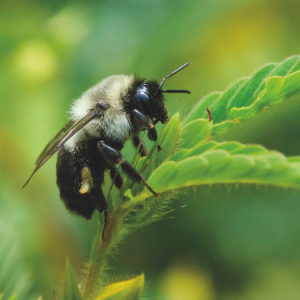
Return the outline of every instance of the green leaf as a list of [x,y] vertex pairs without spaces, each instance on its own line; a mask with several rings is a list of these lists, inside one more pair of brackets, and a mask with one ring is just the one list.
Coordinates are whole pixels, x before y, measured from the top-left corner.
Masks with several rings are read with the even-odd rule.
[[230,118],[235,119],[242,120],[247,119],[255,115],[256,114],[266,106],[271,104],[271,101],[276,102],[274,101],[277,97],[284,84],[284,78],[279,76],[274,76],[276,77],[270,77],[266,79],[265,84],[266,88],[260,93],[258,97],[259,97],[250,107],[234,108],[231,110],[229,114]]
[[211,134],[211,124],[212,123],[207,120],[203,119],[198,119],[191,122],[186,125],[181,129],[180,142],[180,148],[191,148],[209,138]]
[[245,145],[241,143],[237,142],[228,142],[218,143],[213,141],[209,141],[199,145],[191,149],[187,149],[179,151],[172,156],[168,159],[173,161],[178,162],[185,158],[195,156],[206,153],[210,150],[225,150],[231,154],[261,154],[266,153],[269,151],[267,149],[262,146],[258,145]]
[[[144,161],[143,167],[150,165],[143,174],[147,178],[151,174],[152,170],[162,163],[165,160],[174,152],[179,136],[180,128],[180,117],[178,112],[177,114],[173,115],[169,122],[164,128],[160,134],[157,140],[151,149],[147,157]],[[164,151],[159,151],[157,147],[159,145]]]
[[154,173],[156,173],[160,175],[158,176],[151,176],[152,179],[147,183],[151,186],[155,186],[157,190],[161,189],[162,187],[167,186],[169,182],[173,179],[174,176],[176,176],[177,170],[177,165],[176,163],[172,161],[168,161],[160,166]]
[[214,125],[211,130],[211,135],[221,134],[226,132],[236,123],[250,118],[254,116],[267,106],[275,105],[291,97],[300,91],[300,56],[292,56],[280,63],[274,63],[266,65],[261,68],[250,77],[239,80],[223,92],[219,92],[211,94],[205,97],[193,108],[182,123],[185,125],[192,121],[205,116],[206,112],[206,107],[210,108]]
[[142,167],[144,164],[146,157],[146,156],[140,158],[139,159],[136,165],[136,169],[140,171],[142,168]]
[[170,120],[165,128],[165,129],[162,136],[159,140],[161,142],[157,143],[159,144],[162,150],[157,149],[158,152],[154,162],[154,166],[156,167],[158,166],[174,153],[179,138],[180,128],[180,114],[176,113]]
[[186,157],[190,152],[190,150],[188,149],[185,149],[177,151],[174,155],[172,155],[169,159],[169,160],[178,161],[179,161]]
[[220,92],[215,92],[213,93],[208,95],[199,101],[192,109],[187,116],[183,119],[182,123],[183,125],[187,124],[192,121],[201,118],[203,118],[207,112],[206,109],[206,107],[210,108],[212,104],[213,103],[214,103],[216,99],[218,99],[221,94]]
[[82,300],[81,292],[80,291],[71,265],[68,259],[67,258],[66,264],[65,283],[64,287],[63,300]]
[[199,155],[200,154],[212,149],[213,149],[219,145],[218,143],[213,141],[209,141],[199,145],[189,150],[189,153],[186,157]]
[[141,274],[141,275],[129,280],[124,281],[111,284],[105,287],[100,290],[97,296],[94,300],[138,300],[142,297],[141,296],[144,286],[144,274]]
[[223,93],[222,93],[217,101],[214,102],[212,106],[208,106],[209,108],[213,113],[213,119],[214,123],[219,123],[223,120],[225,120],[226,116],[224,113],[226,110],[227,104],[230,100],[227,99],[233,99],[234,97],[237,93],[244,85],[248,79],[246,78],[242,78],[235,83],[231,86]]
[[239,108],[233,108],[230,112],[230,117],[242,120],[250,118],[256,114],[266,106],[274,105],[285,100],[300,91],[300,71],[298,71],[284,78],[282,77],[271,77],[266,80],[266,88],[260,98],[257,99],[251,106],[238,109]]
[[[165,127],[164,127],[157,140],[149,152],[148,156],[146,158],[142,158],[138,161],[137,166],[137,170],[141,170],[141,171],[146,179],[150,176],[154,169],[158,167],[159,165],[165,161],[175,152],[179,137],[180,129],[180,116],[178,112],[177,114],[173,115]],[[133,186],[134,182],[131,182],[131,185],[126,186],[125,189],[126,190],[130,188],[134,195],[142,191],[144,186],[137,184]],[[160,146],[161,150],[157,147]]]
[[[274,151],[269,151],[263,147],[258,145],[245,145],[235,142],[218,143],[214,142],[207,142],[192,149],[181,152],[182,155],[173,155],[169,160],[158,167],[149,178],[148,183],[156,192],[161,193],[185,187],[207,184],[224,183],[246,183],[265,184],[300,189],[300,157],[295,157],[288,159],[281,153]],[[135,201],[142,200],[150,196],[149,192],[145,190],[142,194],[137,196]]]
[[287,157],[288,161],[291,162],[300,162],[300,157],[298,156],[290,156],[292,157]]
[[[287,74],[291,74],[295,72],[300,70],[300,59],[291,69]],[[280,76],[285,76],[283,74]],[[279,75],[281,74],[276,74]],[[297,55],[296,57],[298,57]]]
[[256,91],[261,83],[269,74],[276,66],[276,64],[269,64],[264,66],[255,73],[249,79],[244,85],[235,95],[228,103],[226,111],[227,111],[227,113],[234,107],[235,107],[239,108],[250,104],[255,100],[254,96]]
[[130,189],[129,189],[124,192],[124,196],[126,196],[130,199],[131,199],[135,198],[133,197]]
[[[277,65],[277,67],[273,69],[273,71],[268,75],[271,76],[286,76],[290,73],[292,73],[298,71],[300,68],[300,63],[299,65],[300,59],[300,57],[298,56],[291,56],[282,62]],[[261,82],[261,83],[254,95],[255,99],[259,96],[258,95],[264,88],[265,87],[264,82]]]
[[233,121],[229,120],[222,122],[218,124],[213,125],[211,132],[213,134],[211,135],[222,134],[228,131],[235,123]]

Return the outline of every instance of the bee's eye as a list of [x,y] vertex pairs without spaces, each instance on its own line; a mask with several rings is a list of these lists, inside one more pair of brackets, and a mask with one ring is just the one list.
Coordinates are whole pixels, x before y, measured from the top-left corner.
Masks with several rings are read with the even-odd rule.
[[134,96],[135,100],[139,103],[138,104],[143,106],[144,105],[148,102],[149,98],[147,84],[145,83],[143,83],[137,90]]

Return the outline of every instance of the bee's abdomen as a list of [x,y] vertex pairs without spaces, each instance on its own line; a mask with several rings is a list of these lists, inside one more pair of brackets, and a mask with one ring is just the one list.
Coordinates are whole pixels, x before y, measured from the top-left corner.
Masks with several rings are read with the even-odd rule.
[[60,193],[60,197],[64,203],[67,209],[74,213],[82,216],[87,219],[91,218],[95,208],[89,193],[81,194],[79,191],[81,187],[82,178],[81,177],[81,172],[82,166],[78,161],[75,153],[67,151],[63,148],[61,148],[58,153],[57,166],[56,172],[57,174],[57,184],[59,188]]

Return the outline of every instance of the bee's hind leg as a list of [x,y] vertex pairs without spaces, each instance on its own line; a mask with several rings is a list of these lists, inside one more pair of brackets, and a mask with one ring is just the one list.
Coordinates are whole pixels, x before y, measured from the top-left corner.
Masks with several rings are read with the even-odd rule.
[[107,209],[108,209],[106,200],[102,190],[101,185],[96,185],[92,190],[91,188],[90,194],[93,204],[94,202],[95,207],[99,212],[100,213],[104,212],[104,224],[102,234],[102,238],[104,239],[105,230],[107,226],[108,222],[108,214]]
[[101,153],[104,157],[111,165],[118,164],[120,165],[122,169],[130,178],[136,182],[141,183],[143,183],[147,188],[153,195],[158,196],[158,194],[154,191],[152,189],[144,178],[141,173],[140,173],[126,161],[120,153],[120,152],[107,145],[102,141],[97,142],[97,146]]

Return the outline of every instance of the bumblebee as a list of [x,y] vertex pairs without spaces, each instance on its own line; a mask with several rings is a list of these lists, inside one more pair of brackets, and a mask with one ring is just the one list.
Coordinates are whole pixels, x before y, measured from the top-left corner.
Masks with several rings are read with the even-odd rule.
[[125,174],[134,181],[143,184],[157,197],[157,194],[148,184],[142,175],[124,159],[120,152],[127,140],[131,137],[135,146],[139,148],[140,156],[146,156],[147,152],[140,139],[139,132],[146,130],[148,138],[152,141],[157,141],[157,134],[155,126],[159,121],[163,124],[168,123],[168,113],[165,106],[165,93],[191,93],[186,90],[162,90],[165,80],[185,68],[190,64],[186,63],[163,79],[160,84],[155,80],[150,80],[137,76],[115,75],[106,78],[82,94],[71,106],[71,119],[48,144],[37,160],[35,169],[23,187],[27,185],[32,176],[58,151],[56,170],[57,182],[60,193],[60,197],[68,210],[90,220],[95,209],[105,214],[105,227],[107,223],[107,203],[102,190],[102,185],[104,181],[104,172],[108,171],[117,188],[121,188],[123,180],[116,166],[119,165]]

